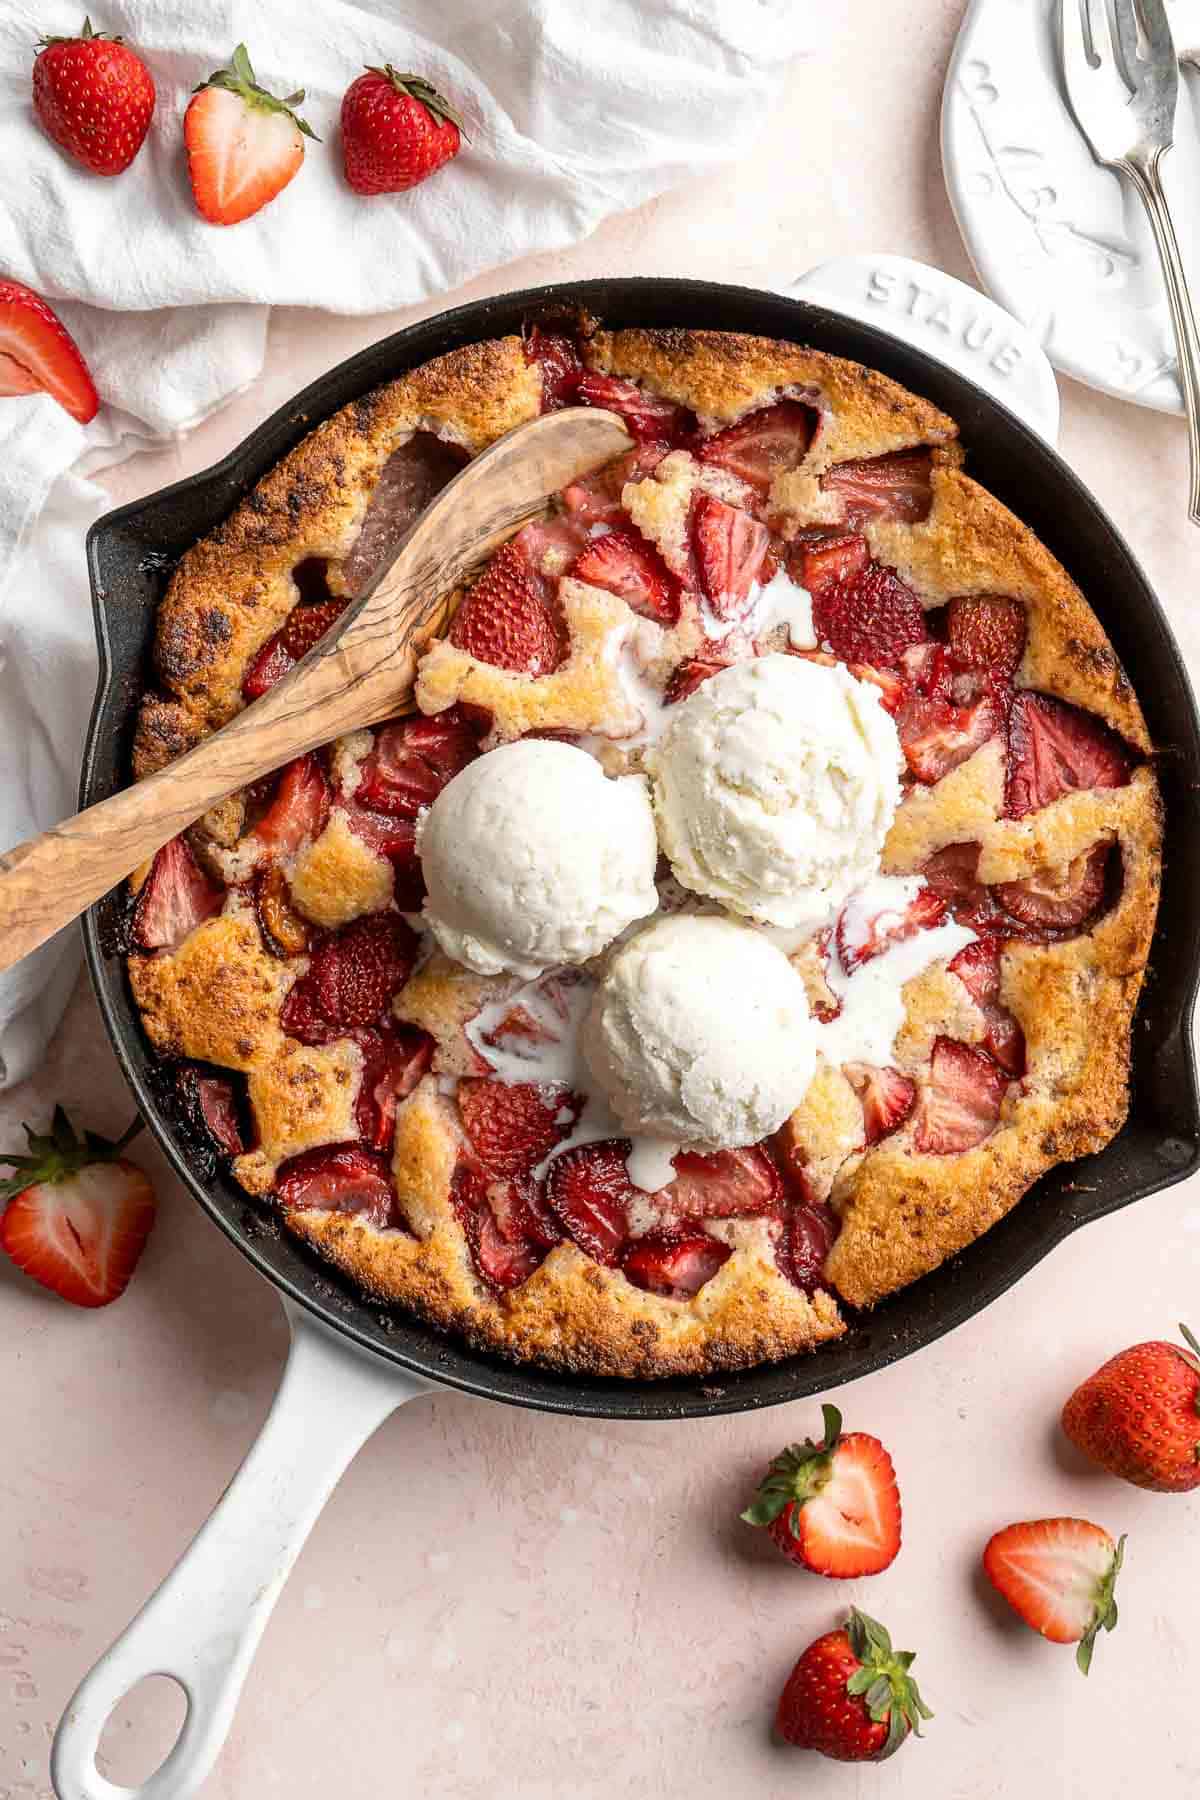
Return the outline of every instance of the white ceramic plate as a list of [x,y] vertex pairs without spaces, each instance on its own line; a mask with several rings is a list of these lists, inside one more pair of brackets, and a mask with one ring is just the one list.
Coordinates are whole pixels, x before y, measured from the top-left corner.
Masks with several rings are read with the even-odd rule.
[[[1057,368],[1099,390],[1160,410],[1182,412],[1167,303],[1154,245],[1140,201],[1113,172],[1095,162],[1061,95],[1057,51],[1058,0],[971,0],[950,65],[943,98],[942,145],[947,186],[957,221],[980,279],[994,298],[1028,327]],[[1200,310],[1200,70],[1182,67],[1174,147],[1163,160],[1163,174],[1196,304]],[[1200,0],[1166,0],[1180,57],[1192,51],[1200,61]]]

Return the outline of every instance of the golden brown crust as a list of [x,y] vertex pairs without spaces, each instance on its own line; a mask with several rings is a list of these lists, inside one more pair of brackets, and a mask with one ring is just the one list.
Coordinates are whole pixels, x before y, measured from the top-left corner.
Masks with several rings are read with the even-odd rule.
[[[1125,1118],[1130,1028],[1154,924],[1162,821],[1154,776],[1142,767],[1128,787],[1069,795],[1025,820],[1003,818],[1004,748],[996,738],[933,788],[914,787],[896,816],[883,859],[889,873],[913,872],[948,843],[979,842],[981,881],[1007,881],[1066,865],[1097,842],[1119,845],[1124,875],[1119,900],[1088,935],[1050,946],[1008,944],[1002,960],[1002,999],[1026,1032],[1028,1075],[1010,1086],[998,1128],[978,1149],[944,1157],[917,1153],[912,1121],[864,1155],[862,1100],[840,1071],[825,1066],[788,1128],[818,1197],[829,1194],[843,1221],[825,1274],[851,1304],[869,1305],[935,1266],[993,1224],[1046,1168],[1105,1144]],[[661,1299],[563,1243],[524,1284],[500,1295],[479,1278],[450,1196],[461,1140],[449,1079],[481,1069],[464,1025],[511,984],[475,977],[433,954],[395,998],[396,1017],[436,1037],[433,1072],[399,1110],[393,1168],[408,1231],[381,1232],[349,1214],[292,1211],[285,1223],[379,1300],[406,1306],[481,1348],[579,1373],[650,1377],[737,1368],[811,1349],[844,1329],[832,1293],[808,1298],[780,1274],[763,1221],[709,1222],[734,1254],[690,1302]],[[820,482],[831,463],[930,445],[933,506],[924,524],[869,523],[870,547],[935,606],[959,594],[1005,593],[1025,603],[1030,629],[1017,681],[1096,711],[1143,755],[1151,748],[1138,703],[1092,610],[1061,567],[1014,516],[963,473],[954,421],[875,372],[797,345],[717,332],[596,331],[583,350],[590,368],[643,382],[717,429],[779,396],[801,396],[820,411],[820,427],[801,468],[775,478],[768,505],[776,523],[841,522],[842,499]],[[539,409],[541,375],[512,337],[451,353],[344,409],[306,438],[178,568],[160,612],[157,660],[164,691],[143,701],[134,752],[137,774],[162,766],[237,710],[246,665],[296,603],[295,564],[326,557],[335,594],[389,454],[413,430],[431,430],[473,453]],[[252,915],[231,900],[224,915],[197,929],[174,954],[131,958],[131,981],[151,1040],[163,1056],[193,1056],[246,1073],[262,1142],[235,1166],[248,1190],[268,1195],[281,1159],[353,1135],[362,1053],[348,1040],[310,1051],[282,1034],[279,1009],[304,963],[281,964],[264,949]],[[673,661],[704,646],[694,608],[671,633],[639,624],[621,600],[570,580],[562,591],[571,648],[561,670],[537,681],[490,667],[442,642],[422,662],[419,697],[429,713],[463,700],[492,710],[492,743],[535,729],[604,731],[618,741],[642,720],[617,664],[639,630],[659,687]],[[293,898],[316,924],[328,928],[388,904],[386,865],[349,832],[336,809],[324,835],[290,866]],[[940,964],[908,983],[895,1064],[922,1085],[936,1035],[981,1042],[984,1021],[961,982]],[[626,494],[633,517],[671,562],[698,481],[718,492],[730,480],[681,454]],[[220,868],[242,820],[238,803],[205,822],[205,859]]]

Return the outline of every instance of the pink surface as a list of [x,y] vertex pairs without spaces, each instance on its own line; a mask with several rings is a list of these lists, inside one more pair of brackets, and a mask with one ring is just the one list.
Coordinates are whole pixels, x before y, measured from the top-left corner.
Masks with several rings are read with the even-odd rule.
[[[1055,1251],[1015,1290],[941,1344],[836,1396],[851,1424],[878,1432],[893,1450],[905,1505],[905,1546],[894,1568],[872,1581],[833,1585],[793,1570],[735,1518],[760,1468],[782,1443],[819,1425],[818,1402],[702,1424],[627,1426],[543,1418],[450,1395],[414,1401],[389,1422],[351,1467],[300,1560],[268,1631],[206,1800],[268,1795],[583,1796],[877,1795],[973,1800],[1018,1794],[1096,1800],[1132,1790],[1187,1795],[1200,1787],[1189,1607],[1200,1583],[1200,1499],[1147,1495],[1089,1471],[1055,1430],[1058,1407],[1075,1382],[1118,1347],[1196,1317],[1200,1185],[1191,1181],[1091,1227]],[[48,1795],[48,1738],[74,1685],[166,1572],[217,1499],[264,1416],[285,1353],[285,1327],[275,1298],[142,1146],[162,1199],[161,1219],[129,1294],[103,1314],[75,1312],[0,1265],[0,1339],[5,1447],[0,1486],[0,1800]],[[790,99],[749,164],[611,224],[572,254],[535,259],[455,297],[574,275],[662,271],[770,284],[838,253],[894,249],[971,277],[944,198],[936,145],[936,109],[960,0],[851,0],[819,60],[797,70]],[[791,1660],[852,1600],[881,1617],[909,1648],[936,1719],[892,1764],[856,1772],[772,1745],[769,1718]],[[1193,591],[1197,539],[1184,518],[1185,428],[1064,383],[1063,449],[1142,557],[1191,656],[1200,657]],[[1070,1655],[1027,1634],[981,1586],[977,1555],[999,1524],[1062,1511],[1130,1533],[1118,1634],[1101,1642],[1086,1684]],[[416,314],[353,322],[300,313],[275,317],[265,379],[179,447],[111,472],[113,498],[131,498],[211,462],[314,374]],[[88,992],[80,988],[43,1074],[0,1100],[0,1144],[15,1146],[22,1118],[41,1124],[60,1097],[81,1124],[116,1133],[131,1110]],[[108,1731],[105,1768],[115,1781],[140,1779],[171,1740],[177,1695],[157,1687],[133,1698]]]

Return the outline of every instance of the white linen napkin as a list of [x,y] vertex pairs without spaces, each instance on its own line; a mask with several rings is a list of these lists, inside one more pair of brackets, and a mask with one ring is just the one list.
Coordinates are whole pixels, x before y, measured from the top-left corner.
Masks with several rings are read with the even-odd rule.
[[[130,170],[110,181],[84,173],[44,136],[31,114],[30,71],[38,36],[79,30],[83,0],[8,0],[0,9],[0,170],[0,273],[23,280],[53,301],[87,358],[104,406],[85,429],[45,397],[0,399],[0,849],[73,811],[80,749],[96,676],[82,537],[106,504],[101,489],[79,477],[143,445],[188,429],[255,378],[262,364],[268,307],[295,303],[355,314],[387,311],[457,287],[489,267],[577,241],[606,217],[735,158],[755,134],[790,61],[805,48],[812,12],[796,0],[464,0],[331,0],[308,6],[273,0],[94,0],[93,26],[125,36],[151,67],[159,96],[148,140]],[[278,93],[307,89],[302,113],[319,136],[292,184],[263,213],[228,230],[209,226],[193,210],[180,125],[190,94],[243,40],[261,82]],[[359,198],[343,182],[337,124],[341,95],[365,65],[385,62],[423,74],[460,107],[470,139],[451,166],[408,194]],[[69,993],[79,951],[74,929],[0,980],[0,1088],[23,1078],[38,1062]]]

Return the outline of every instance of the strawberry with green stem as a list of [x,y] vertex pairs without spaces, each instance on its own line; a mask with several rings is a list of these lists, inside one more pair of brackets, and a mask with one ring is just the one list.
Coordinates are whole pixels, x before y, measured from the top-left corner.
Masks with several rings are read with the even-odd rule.
[[225,227],[243,221],[261,210],[293,179],[304,159],[304,136],[319,142],[309,125],[293,111],[304,99],[303,88],[281,100],[258,85],[245,44],[237,45],[229,66],[216,71],[194,91],[183,121],[189,176],[197,209],[208,222]]
[[886,1628],[855,1608],[851,1608],[844,1627],[825,1634],[808,1646],[795,1665],[779,1700],[775,1726],[782,1739],[798,1747],[812,1749],[831,1759],[848,1762],[881,1761],[893,1755],[910,1734],[920,1737],[920,1723],[932,1717],[909,1673],[915,1653],[894,1650]]
[[40,1136],[25,1126],[28,1148],[25,1154],[0,1154],[0,1162],[17,1172],[0,1183],[0,1201],[8,1202],[0,1223],[0,1246],[25,1273],[73,1304],[93,1308],[111,1303],[124,1291],[145,1244],[156,1214],[155,1194],[144,1172],[126,1159],[122,1152],[143,1126],[139,1117],[115,1144],[87,1130],[80,1140],[61,1106],[55,1108],[50,1134]]
[[854,1578],[878,1573],[889,1566],[899,1551],[901,1539],[901,1506],[894,1468],[887,1450],[877,1438],[864,1433],[842,1433],[842,1416],[836,1407],[823,1405],[824,1438],[790,1446],[774,1459],[751,1505],[740,1515],[747,1524],[766,1528],[778,1548],[791,1562],[830,1578]]

